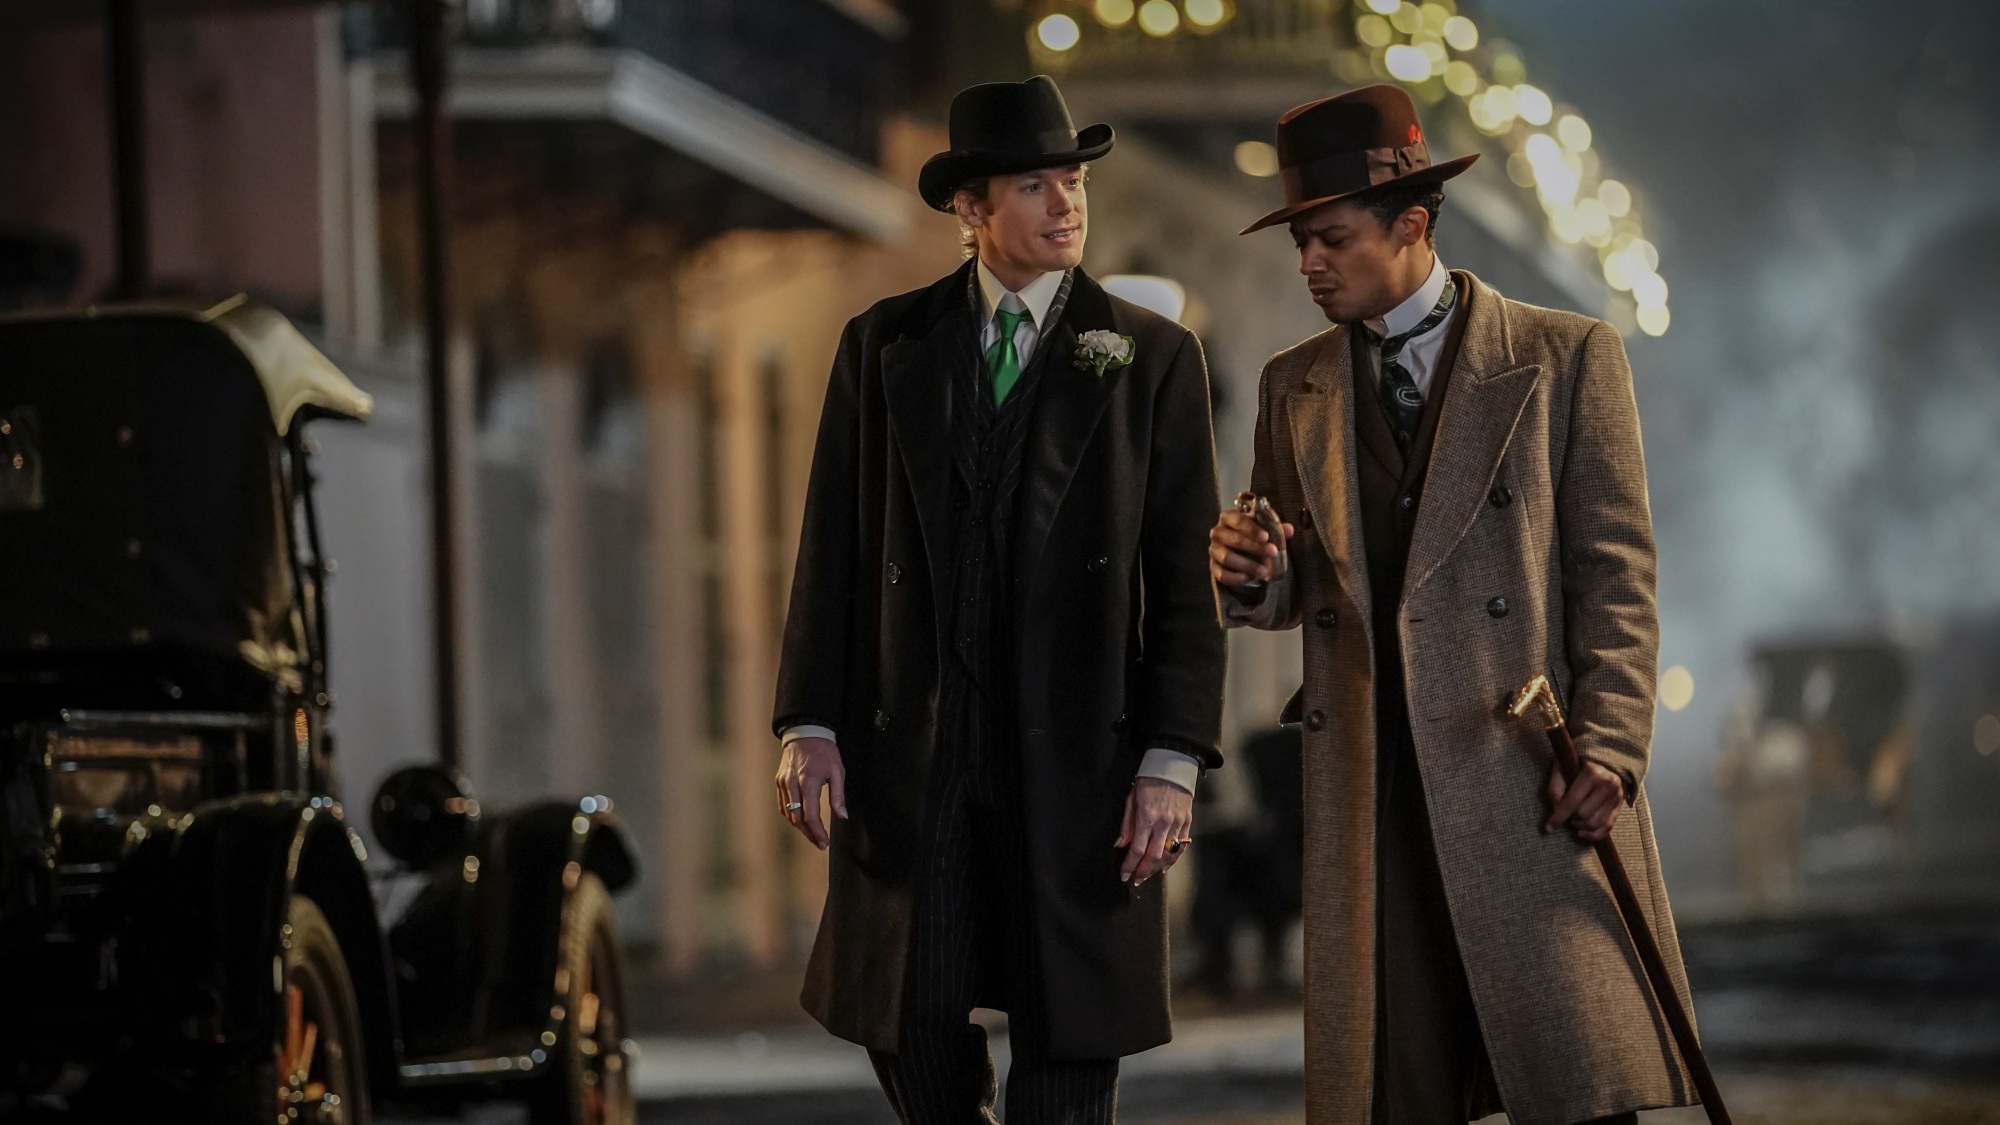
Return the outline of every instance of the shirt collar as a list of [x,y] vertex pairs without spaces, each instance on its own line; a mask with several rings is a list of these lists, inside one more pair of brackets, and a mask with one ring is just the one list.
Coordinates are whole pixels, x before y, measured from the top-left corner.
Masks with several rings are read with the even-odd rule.
[[1381,318],[1368,322],[1369,326],[1385,337],[1398,335],[1411,330],[1427,316],[1436,305],[1450,281],[1449,273],[1439,257],[1434,253],[1432,270],[1417,291]]
[[1048,328],[1044,322],[1061,286],[1064,271],[1054,271],[1042,274],[1025,286],[1017,293],[1009,291],[981,259],[977,262],[976,271],[983,304],[981,325],[993,319],[994,311],[1001,306],[1004,299],[1012,295],[1029,314],[1038,333]]

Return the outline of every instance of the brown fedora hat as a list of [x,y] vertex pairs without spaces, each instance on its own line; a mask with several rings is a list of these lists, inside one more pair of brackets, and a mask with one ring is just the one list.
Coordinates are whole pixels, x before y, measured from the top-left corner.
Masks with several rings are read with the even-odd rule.
[[1413,100],[1402,87],[1384,84],[1366,87],[1298,106],[1285,113],[1278,121],[1276,139],[1285,204],[1239,233],[1246,234],[1280,223],[1320,205],[1387,184],[1440,182],[1458,175],[1478,159],[1478,153],[1433,165]]

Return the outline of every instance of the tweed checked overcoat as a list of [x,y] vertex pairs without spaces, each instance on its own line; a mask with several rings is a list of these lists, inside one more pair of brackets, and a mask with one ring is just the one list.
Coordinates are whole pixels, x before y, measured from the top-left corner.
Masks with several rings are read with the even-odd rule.
[[[1685,1001],[1684,976],[1643,788],[1652,730],[1656,669],[1655,556],[1632,379],[1619,335],[1606,323],[1511,301],[1463,273],[1471,288],[1465,333],[1445,398],[1415,524],[1399,613],[1408,707],[1445,893],[1496,1081],[1515,1125],[1560,1125],[1637,1109],[1690,1103],[1692,1092],[1593,851],[1567,832],[1541,833],[1551,750],[1536,723],[1504,716],[1504,701],[1536,673],[1549,672],[1567,704],[1581,753],[1633,779],[1633,800],[1612,833]],[[1350,329],[1338,325],[1272,358],[1263,371],[1252,486],[1298,529],[1289,549],[1290,574],[1252,612],[1225,598],[1230,623],[1304,630],[1307,1119],[1315,1125],[1369,1121],[1376,1014],[1375,705],[1370,591],[1360,523]]]

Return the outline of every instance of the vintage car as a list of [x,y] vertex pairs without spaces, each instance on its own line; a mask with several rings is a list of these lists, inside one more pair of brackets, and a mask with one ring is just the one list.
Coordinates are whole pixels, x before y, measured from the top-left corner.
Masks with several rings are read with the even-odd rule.
[[535,1122],[622,1122],[633,1118],[623,960],[609,897],[636,878],[632,851],[602,796],[483,812],[457,775],[430,765],[391,774],[369,809],[376,842],[396,862],[372,861],[338,798],[327,641],[326,566],[314,511],[309,419],[365,420],[372,402],[282,316],[241,297],[206,309],[143,305],[0,319],[0,1118],[31,1109],[118,1120],[366,1123],[375,1104],[522,1098]]

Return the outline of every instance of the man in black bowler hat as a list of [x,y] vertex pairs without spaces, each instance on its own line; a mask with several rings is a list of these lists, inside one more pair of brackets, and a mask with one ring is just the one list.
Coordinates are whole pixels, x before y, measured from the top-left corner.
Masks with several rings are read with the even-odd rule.
[[1223,632],[1202,549],[1217,500],[1206,370],[1199,342],[1181,326],[1105,293],[1079,266],[1086,236],[1085,166],[1113,147],[1109,125],[1075,129],[1055,83],[1039,78],[967,88],[950,107],[950,145],[922,168],[918,191],[930,206],[957,215],[971,256],[963,267],[927,288],[884,300],[848,324],[832,371],[815,453],[777,691],[775,726],[783,744],[775,797],[787,820],[830,856],[829,893],[801,999],[832,1033],[868,1047],[886,1093],[904,1123],[992,1122],[997,1083],[975,1006],[1007,1011],[1012,1052],[1006,1111],[1012,1124],[1112,1122],[1119,1058],[1169,1039],[1163,871],[1184,854],[1199,771],[1219,764]]
[[[1295,108],[1276,130],[1286,204],[1249,228],[1289,227],[1309,294],[1334,326],[1270,359],[1261,383],[1252,484],[1283,521],[1266,528],[1230,511],[1213,528],[1210,560],[1230,623],[1303,631],[1305,684],[1287,711],[1304,727],[1307,1120],[1315,1125],[1455,1125],[1504,1109],[1518,1125],[1632,1121],[1633,1110],[1688,1103],[1693,1091],[1590,844],[1610,836],[1625,858],[1684,1004],[1686,990],[1642,784],[1650,756],[1658,639],[1654,551],[1632,378],[1618,332],[1599,320],[1510,301],[1467,272],[1446,270],[1432,241],[1448,181],[1476,157],[1433,164],[1411,97],[1397,86],[1372,86]],[[1504,714],[1503,699],[1544,672],[1563,691],[1585,768],[1566,785],[1539,728]]]

